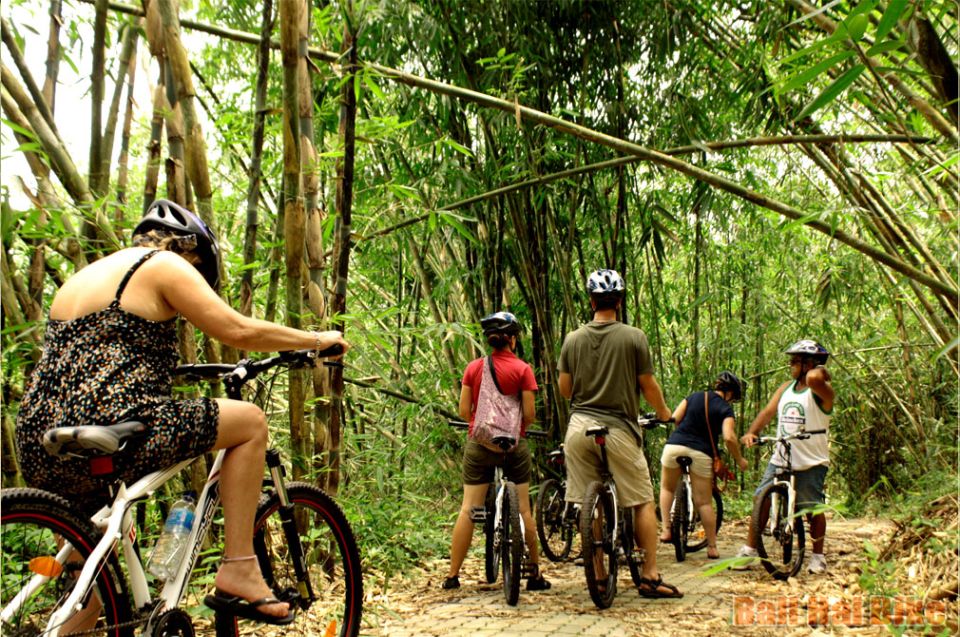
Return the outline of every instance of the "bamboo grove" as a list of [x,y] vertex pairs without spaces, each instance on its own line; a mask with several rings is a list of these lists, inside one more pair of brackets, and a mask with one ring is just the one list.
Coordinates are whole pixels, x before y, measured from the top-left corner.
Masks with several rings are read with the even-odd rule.
[[[361,500],[375,493],[420,494],[437,486],[455,462],[456,437],[443,423],[455,410],[462,368],[482,351],[476,328],[479,317],[498,308],[517,312],[526,328],[524,356],[537,370],[539,426],[561,439],[568,408],[554,386],[562,336],[589,317],[583,282],[596,267],[613,267],[627,278],[628,298],[622,319],[649,334],[658,377],[672,406],[727,367],[750,380],[739,426],[747,425],[786,374],[782,347],[801,337],[818,338],[831,349],[838,393],[833,454],[844,494],[896,488],[933,467],[956,467],[958,364],[958,192],[957,11],[948,0],[699,2],[695,0],[327,2],[196,3],[8,2],[3,9],[3,484],[19,480],[11,441],[18,396],[42,345],[45,306],[65,276],[125,242],[142,209],[160,195],[192,207],[224,238],[224,298],[244,313],[293,325],[341,327],[355,346],[344,370],[291,373],[272,412],[299,473]],[[242,356],[181,327],[181,353],[185,360],[234,360]],[[83,122],[61,91],[71,66],[92,116]],[[77,128],[89,128],[89,149],[75,147]],[[24,174],[9,174],[11,156],[23,159]]]

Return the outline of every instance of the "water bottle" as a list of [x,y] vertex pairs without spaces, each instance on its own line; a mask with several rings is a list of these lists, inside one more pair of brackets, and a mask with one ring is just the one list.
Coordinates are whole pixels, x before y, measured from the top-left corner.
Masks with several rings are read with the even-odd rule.
[[154,549],[149,561],[148,570],[162,582],[175,576],[186,548],[188,538],[194,522],[195,514],[194,494],[187,493],[173,505],[165,522],[164,529]]

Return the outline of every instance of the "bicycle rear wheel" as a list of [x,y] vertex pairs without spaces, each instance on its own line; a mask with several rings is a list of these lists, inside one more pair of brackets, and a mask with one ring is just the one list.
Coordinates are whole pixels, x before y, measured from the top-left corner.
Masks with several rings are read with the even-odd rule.
[[681,480],[675,493],[674,504],[671,514],[671,540],[674,547],[676,562],[684,562],[686,555],[688,538],[689,520],[690,515],[688,497],[688,486],[685,480]]
[[565,521],[564,517],[566,506],[564,489],[559,481],[551,478],[546,480],[541,484],[537,499],[536,514],[536,522],[538,535],[544,555],[553,562],[560,562],[566,560],[569,556],[572,547],[573,533],[572,529]]
[[497,581],[499,570],[499,546],[496,541],[497,530],[495,528],[496,502],[497,485],[491,483],[488,487],[485,499],[485,519],[483,529],[485,540],[484,552],[485,564],[485,576],[487,583],[493,583]]
[[508,481],[505,485],[505,496],[502,503],[501,526],[501,557],[503,573],[503,589],[506,603],[512,606],[518,603],[524,545],[524,539],[521,527],[519,511],[519,500],[515,484]]
[[612,496],[603,483],[594,481],[590,484],[586,492],[580,518],[581,540],[585,574],[588,590],[596,606],[601,609],[608,608],[616,595],[618,559],[616,554],[614,532],[615,514]]
[[[692,517],[692,525],[688,533],[686,551],[692,552],[701,550],[708,545],[705,530],[699,515],[699,511],[695,510]],[[716,523],[716,530],[718,533],[722,524],[723,516],[723,507],[722,494],[718,489],[714,488],[712,492],[713,505],[715,513]]]
[[[785,580],[796,575],[803,562],[805,543],[803,520],[801,515],[791,515],[788,499],[788,488],[781,484],[769,484],[756,500],[751,520],[752,530],[757,542],[757,550],[764,568],[777,580]],[[777,514],[777,524],[771,529],[768,520],[775,510]]]
[[[284,528],[283,511],[277,493],[271,492],[262,498],[255,519],[254,546],[262,573],[278,599],[288,602],[297,613],[295,622],[283,630],[287,632],[336,634],[342,637],[354,637],[359,633],[363,598],[361,565],[359,551],[349,523],[338,505],[322,490],[310,484],[295,482],[285,485],[293,511],[289,535]],[[298,581],[295,565],[299,546],[307,577],[303,582]]]
[[[10,617],[4,616],[0,633],[6,636],[30,636],[44,634],[49,619],[71,592],[80,568],[100,539],[100,535],[91,524],[64,499],[51,493],[36,489],[7,489],[0,496],[0,542],[2,546],[0,608],[9,609]],[[116,557],[110,554],[93,583],[93,593],[83,611],[91,614],[88,622],[73,624],[78,620],[76,615],[60,628],[67,632],[89,631],[89,635],[108,635],[112,637],[127,637],[133,635],[130,611],[129,602]],[[13,603],[17,595],[32,583],[37,589],[16,608]]]

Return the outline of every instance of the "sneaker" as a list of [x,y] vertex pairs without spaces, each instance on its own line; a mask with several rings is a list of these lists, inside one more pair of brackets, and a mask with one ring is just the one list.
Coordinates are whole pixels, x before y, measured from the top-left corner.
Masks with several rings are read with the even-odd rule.
[[442,589],[447,590],[456,589],[460,587],[458,576],[453,576],[445,579],[442,585]]
[[819,574],[825,572],[827,568],[827,566],[824,554],[820,554],[812,553],[809,561],[807,571],[812,574]]
[[527,581],[526,590],[531,591],[540,591],[549,590],[551,587],[551,583],[544,578],[543,576],[538,574],[536,577],[529,577]]
[[735,564],[730,567],[732,570],[743,571],[750,569],[757,560],[755,559],[743,559],[746,558],[758,558],[758,554],[756,549],[745,545],[743,545],[734,558],[740,558]]

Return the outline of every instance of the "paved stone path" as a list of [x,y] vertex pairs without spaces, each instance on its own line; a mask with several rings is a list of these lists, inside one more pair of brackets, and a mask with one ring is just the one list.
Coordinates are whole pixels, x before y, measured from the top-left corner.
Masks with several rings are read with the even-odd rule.
[[[676,563],[671,545],[660,545],[658,563],[665,580],[678,586],[686,597],[678,600],[654,600],[640,598],[632,584],[628,570],[621,568],[617,597],[610,609],[600,610],[591,603],[581,568],[572,563],[554,564],[544,560],[544,573],[554,586],[547,592],[528,592],[522,589],[518,606],[506,606],[499,583],[489,586],[482,578],[482,554],[473,549],[461,574],[461,589],[446,592],[438,588],[446,573],[446,562],[434,563],[404,596],[381,600],[383,610],[368,634],[390,637],[453,636],[489,637],[529,637],[539,635],[579,635],[595,637],[617,637],[656,633],[664,635],[709,635],[731,633],[742,635],[809,635],[813,629],[807,626],[768,628],[731,626],[734,595],[801,596],[807,593],[828,594],[831,585],[840,591],[843,581],[854,581],[862,539],[875,540],[889,529],[855,520],[831,521],[828,536],[831,569],[830,578],[815,578],[803,570],[797,579],[785,583],[775,582],[759,566],[748,572],[727,571],[705,577],[703,571],[718,562],[706,559],[705,551],[689,554],[685,563]],[[733,557],[746,534],[746,522],[742,521],[723,527],[719,544],[722,558]],[[857,634],[878,634],[873,626],[852,630]]]

